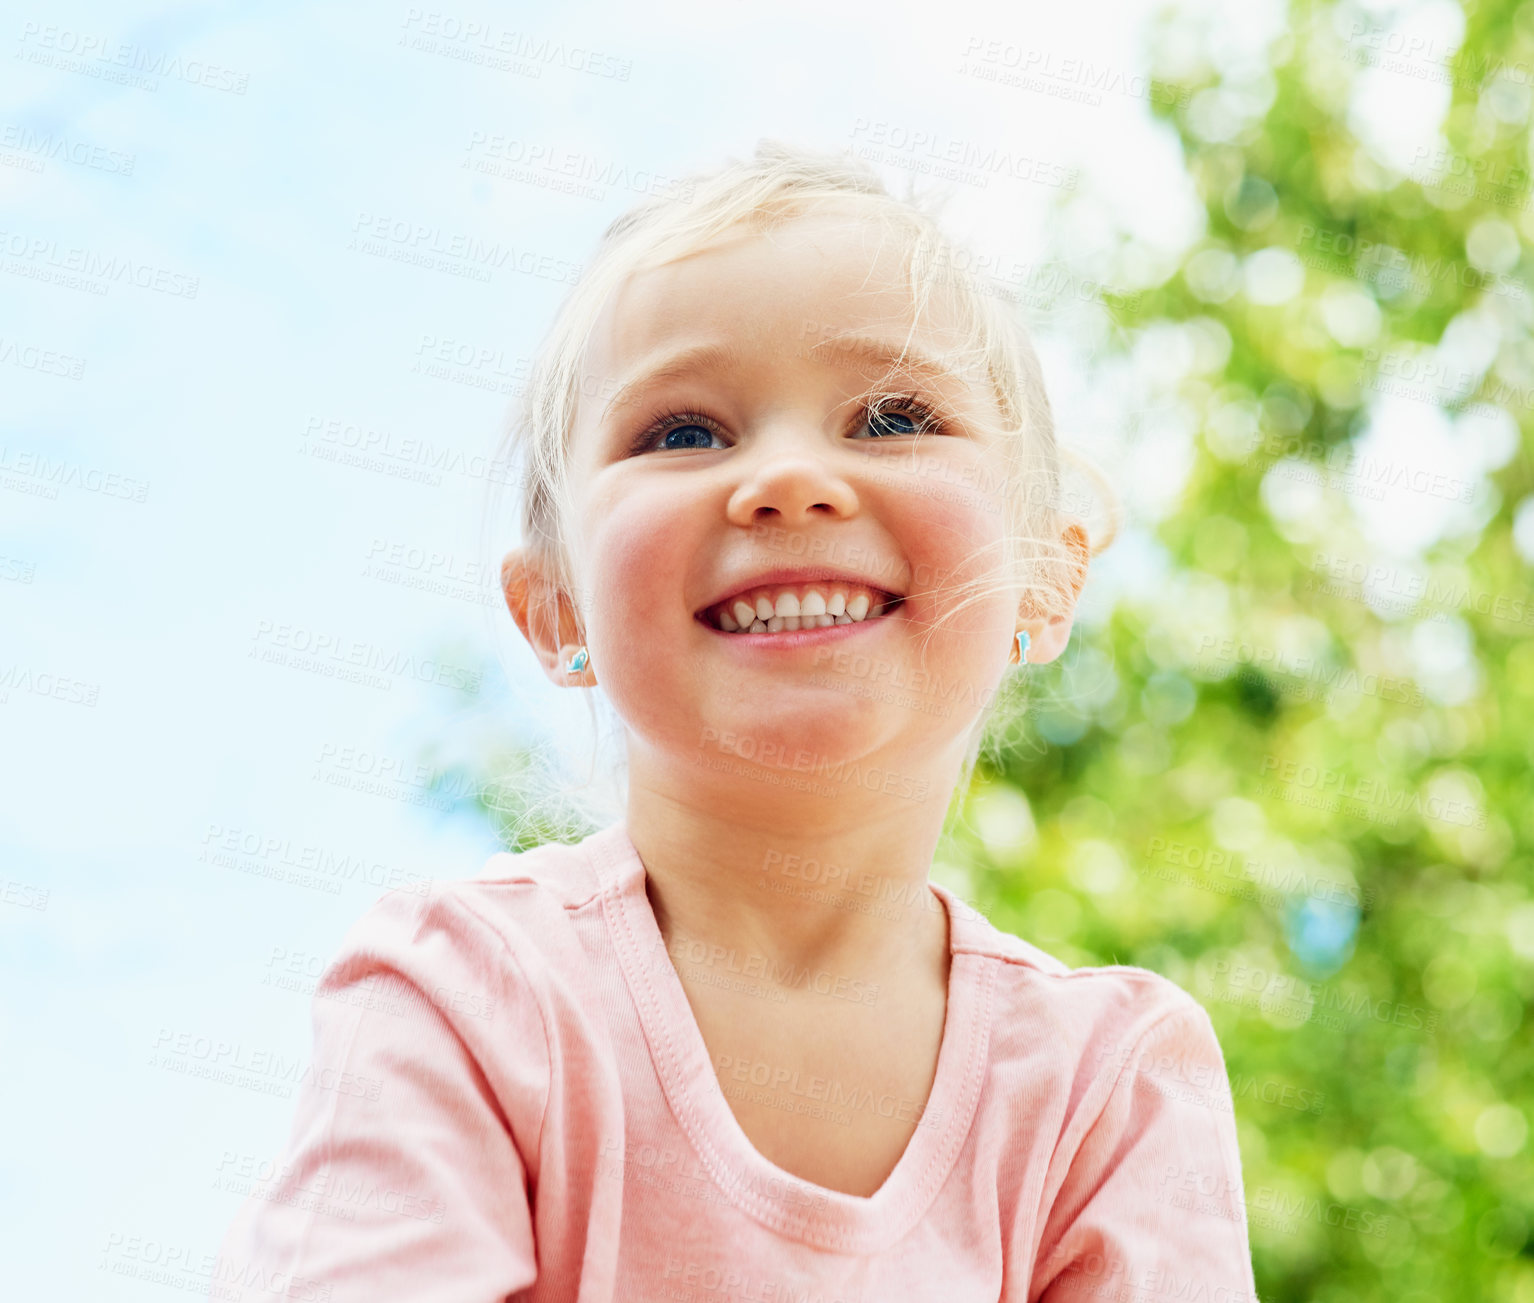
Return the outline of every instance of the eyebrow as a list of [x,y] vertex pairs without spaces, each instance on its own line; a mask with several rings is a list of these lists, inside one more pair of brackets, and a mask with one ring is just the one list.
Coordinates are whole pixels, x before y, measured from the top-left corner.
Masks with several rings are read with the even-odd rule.
[[[877,337],[849,334],[823,339],[806,351],[812,356],[822,351],[850,362],[887,364],[893,372],[937,378],[944,377],[966,383],[961,373],[936,356],[911,346],[902,348]],[[604,423],[612,412],[636,393],[655,385],[701,371],[738,367],[747,361],[747,355],[732,345],[703,344],[682,349],[622,385],[604,407],[599,421]]]

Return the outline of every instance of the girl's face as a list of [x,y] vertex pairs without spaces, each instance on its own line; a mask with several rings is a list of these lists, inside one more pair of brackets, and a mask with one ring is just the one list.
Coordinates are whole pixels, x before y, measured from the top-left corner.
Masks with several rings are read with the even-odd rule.
[[[592,670],[630,730],[631,767],[709,764],[744,774],[760,764],[802,774],[876,757],[893,776],[896,792],[959,762],[968,732],[1006,669],[1023,593],[1005,581],[1002,541],[1007,524],[993,427],[1001,419],[983,378],[963,375],[937,303],[909,344],[953,371],[891,366],[914,319],[898,256],[875,223],[821,210],[762,234],[736,234],[686,259],[630,277],[610,299],[591,337],[572,447],[576,531],[570,541]],[[720,628],[719,614],[789,591],[803,602],[813,587],[826,599],[872,590],[868,619],[796,632],[740,633]],[[964,586],[984,595],[953,614]],[[889,614],[875,616],[885,595],[903,598]],[[763,784],[768,801],[785,790]]]

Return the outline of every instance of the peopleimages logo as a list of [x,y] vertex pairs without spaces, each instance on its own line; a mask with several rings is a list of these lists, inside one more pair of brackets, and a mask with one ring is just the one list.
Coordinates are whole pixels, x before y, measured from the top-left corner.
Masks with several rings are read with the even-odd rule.
[[1323,689],[1323,699],[1329,699],[1332,692],[1341,691],[1376,696],[1383,700],[1418,706],[1425,700],[1424,692],[1408,680],[1366,672],[1362,674],[1350,667],[1325,664],[1316,656],[1290,656],[1274,648],[1208,633],[1200,638],[1196,650],[1203,667],[1215,662],[1237,665],[1242,673],[1265,672],[1303,680],[1307,688],[1313,686]]
[[731,731],[706,727],[700,738],[700,758],[703,748],[720,751],[766,768],[787,770],[816,778],[823,777],[843,787],[851,786],[923,802],[929,794],[930,779],[919,779],[876,765],[865,766],[856,761],[841,759],[833,761],[829,757],[769,740],[761,741],[748,735],[739,735]]
[[472,132],[462,167],[476,172],[558,189],[590,182],[599,188],[591,197],[602,197],[607,187],[691,203],[695,185],[614,160],[603,159],[558,145],[476,130]]
[[62,245],[56,239],[15,231],[0,231],[0,253],[20,261],[19,267],[31,267],[41,271],[71,272],[97,284],[126,282],[142,289],[164,293],[172,297],[196,299],[200,285],[200,278],[122,256],[104,254],[82,247]]
[[898,164],[901,155],[916,163],[916,170],[966,181],[978,178],[983,186],[990,176],[1006,175],[1018,180],[1069,190],[1075,188],[1081,171],[1050,160],[1014,152],[992,144],[983,144],[920,128],[909,128],[901,124],[859,117],[852,131],[855,152],[861,157]]
[[151,1049],[150,1065],[235,1085],[258,1088],[267,1093],[290,1097],[293,1087],[309,1087],[374,1101],[380,1100],[384,1083],[382,1079],[290,1058],[276,1051],[250,1048],[236,1041],[161,1026]]
[[158,90],[158,83],[150,78],[162,77],[243,96],[248,89],[249,75],[205,60],[154,50],[98,34],[29,21],[23,24],[20,40],[24,48],[15,55],[35,64],[131,85],[150,91]]
[[97,1269],[217,1299],[244,1300],[248,1288],[300,1303],[329,1303],[333,1295],[331,1284],[309,1277],[272,1269],[264,1263],[250,1263],[156,1238],[112,1232],[108,1235]]
[[1285,787],[1315,792],[1378,807],[1392,814],[1411,813],[1423,819],[1483,830],[1487,827],[1487,816],[1473,800],[1449,800],[1431,793],[1424,799],[1420,793],[1408,787],[1392,787],[1388,778],[1357,776],[1345,771],[1268,755],[1264,757],[1259,773],[1265,778],[1272,776],[1284,785],[1264,784],[1268,794],[1283,797]]
[[557,65],[567,70],[621,82],[629,81],[634,62],[587,46],[459,17],[442,11],[411,7],[402,26],[408,35],[399,42],[423,51],[510,71],[524,71],[539,77],[544,67]]
[[0,129],[0,148],[18,150],[41,162],[58,161],[110,174],[132,175],[137,156],[51,131],[41,131],[12,122]]

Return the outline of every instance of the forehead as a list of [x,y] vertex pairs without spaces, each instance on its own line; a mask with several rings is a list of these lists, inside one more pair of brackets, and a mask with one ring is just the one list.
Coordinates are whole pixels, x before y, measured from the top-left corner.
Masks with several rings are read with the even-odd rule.
[[582,392],[611,391],[652,361],[694,345],[722,343],[781,355],[806,353],[820,341],[851,333],[883,335],[900,345],[908,338],[928,352],[940,352],[956,340],[953,307],[935,292],[914,332],[915,308],[907,276],[905,241],[864,210],[842,206],[802,215],[766,231],[733,230],[711,245],[670,264],[633,273],[609,298],[594,325],[586,352],[586,371],[596,383]]

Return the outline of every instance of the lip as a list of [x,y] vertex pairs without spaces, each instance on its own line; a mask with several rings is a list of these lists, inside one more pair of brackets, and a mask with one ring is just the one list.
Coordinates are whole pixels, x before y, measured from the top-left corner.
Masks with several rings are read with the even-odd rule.
[[[819,582],[841,582],[868,588],[879,594],[884,601],[902,599],[907,595],[874,583],[865,576],[853,571],[828,567],[781,567],[739,578],[703,603],[695,612],[695,616],[701,617],[702,612],[734,595],[753,588],[776,584],[788,585]],[[764,635],[730,635],[762,637]],[[849,626],[829,626],[843,629]],[[779,634],[772,637],[786,636]]]

